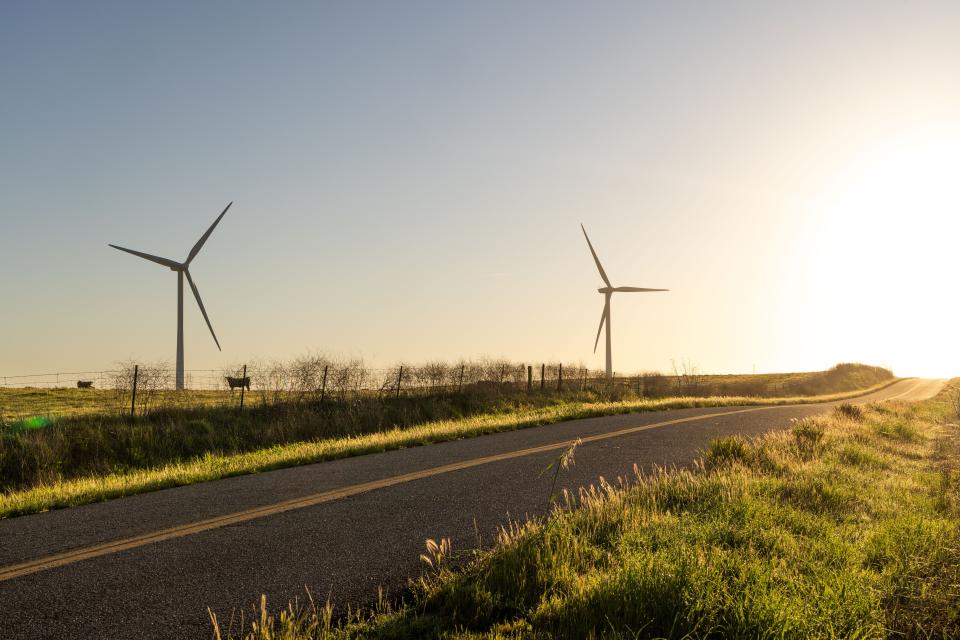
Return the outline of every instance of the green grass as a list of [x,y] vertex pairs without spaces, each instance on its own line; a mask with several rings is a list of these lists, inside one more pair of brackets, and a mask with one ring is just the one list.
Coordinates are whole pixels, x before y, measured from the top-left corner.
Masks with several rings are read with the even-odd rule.
[[263,602],[260,619],[241,632],[216,629],[216,636],[250,640],[332,638],[960,638],[960,428],[946,391],[933,400],[914,404],[892,402],[863,409],[842,406],[828,416],[800,421],[792,429],[752,440],[735,437],[714,441],[696,471],[663,471],[614,485],[602,484],[567,500],[546,518],[513,524],[502,532],[495,549],[478,552],[455,568],[448,543],[428,544],[424,576],[415,581],[406,602],[392,605],[382,597],[374,610],[339,614],[330,607],[292,605],[274,617]]
[[[218,422],[204,421],[203,415],[183,422],[164,420],[152,427],[113,422],[106,428],[82,420],[68,427],[60,425],[41,430],[8,434],[0,440],[0,467],[8,478],[19,474],[30,481],[0,492],[0,518],[90,503],[155,490],[322,461],[530,427],[579,418],[677,408],[746,405],[767,406],[842,399],[870,391],[859,391],[812,398],[679,398],[652,400],[591,401],[575,396],[533,394],[499,399],[492,413],[477,410],[492,404],[492,400],[433,400],[427,405],[414,398],[391,403],[370,403],[354,408],[355,414],[302,413],[262,409],[267,415],[228,413]],[[208,442],[244,443],[268,441],[275,437],[281,441],[238,452],[220,453]],[[69,470],[119,460],[129,461],[121,470],[68,475]],[[155,465],[142,464],[153,450],[161,458],[171,452],[182,457]],[[473,410],[473,415],[438,420],[422,419],[428,414],[466,412]],[[317,420],[327,433],[347,433],[336,437],[308,437]],[[207,445],[204,454],[191,456],[184,453]],[[468,406],[449,403],[470,401]],[[357,432],[364,424],[368,432]]]
[[[120,415],[130,411],[130,397],[127,392],[105,389],[51,388],[29,388],[0,388],[0,424],[12,425],[33,418],[40,417],[52,420],[80,416]],[[181,392],[171,391],[151,391],[151,401],[159,407],[212,407],[236,404],[240,391],[233,392],[216,390],[186,390]],[[256,401],[259,396],[254,396],[250,402]]]

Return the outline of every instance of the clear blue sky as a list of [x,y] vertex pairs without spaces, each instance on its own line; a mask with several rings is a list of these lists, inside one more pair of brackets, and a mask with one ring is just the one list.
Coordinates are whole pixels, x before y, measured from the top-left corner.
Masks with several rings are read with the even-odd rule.
[[[960,6],[955,3],[725,3],[483,3],[5,2],[0,8],[0,223],[0,374],[101,368],[121,359],[174,359],[176,281],[168,270],[107,248],[108,241],[180,260],[228,200],[236,203],[191,269],[225,350],[218,354],[191,299],[186,308],[187,368],[210,368],[254,358],[289,358],[309,349],[365,358],[373,363],[489,355],[532,361],[559,359],[602,365],[591,349],[602,304],[600,283],[578,228],[584,222],[615,284],[672,288],[669,294],[620,296],[613,301],[614,365],[620,371],[669,368],[671,359],[686,359],[707,371],[811,369],[855,359],[893,366],[901,373],[956,373],[952,259],[960,152]],[[904,183],[902,167],[920,168]],[[918,204],[917,191],[937,196]]]

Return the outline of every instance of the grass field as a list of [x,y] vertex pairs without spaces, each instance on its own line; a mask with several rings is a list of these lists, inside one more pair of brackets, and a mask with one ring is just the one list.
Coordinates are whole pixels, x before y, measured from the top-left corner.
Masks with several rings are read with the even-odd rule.
[[663,472],[591,489],[557,507],[548,518],[515,524],[503,531],[496,546],[454,566],[453,552],[445,541],[429,541],[423,558],[428,572],[414,583],[406,602],[392,605],[382,598],[375,611],[336,612],[330,607],[292,605],[279,616],[270,616],[265,602],[251,627],[239,631],[215,626],[215,637],[252,640],[350,638],[960,638],[960,440],[955,387],[916,405],[892,402],[865,408],[842,404],[832,415],[797,422],[792,429],[753,440],[731,437],[714,442],[697,470]]
[[[827,371],[794,373],[745,375],[703,375],[693,372],[671,375],[648,373],[618,378],[612,386],[607,380],[591,377],[584,381],[585,390],[595,396],[609,395],[611,385],[616,394],[658,398],[684,396],[735,396],[780,397],[811,396],[866,388],[893,377],[889,370],[857,364],[841,364]],[[130,413],[132,366],[130,372],[115,375],[120,387],[114,389],[40,388],[0,388],[0,430],[25,428],[77,417],[122,417]],[[259,375],[250,372],[255,381],[253,389],[245,394],[248,407],[317,401],[321,375],[328,361],[304,358],[290,363],[275,363]],[[157,386],[169,383],[167,372],[145,366],[146,386],[142,382],[136,405],[137,415],[176,410],[207,409],[235,409],[241,392],[223,389],[171,391]],[[382,376],[391,381],[397,378],[396,370],[367,370],[357,363],[335,365],[337,376],[332,373],[328,398],[360,400],[383,397]],[[467,375],[466,393],[476,393],[478,388],[508,394],[526,391],[526,366],[496,361],[464,364]],[[431,363],[407,368],[406,398],[448,395],[459,387],[457,375],[461,372],[458,364]],[[579,368],[568,366],[565,391],[580,391]],[[545,370],[547,391],[555,391],[559,372],[555,365]],[[540,380],[534,380],[534,390],[539,390]],[[332,384],[336,376],[338,389]]]
[[[51,420],[81,416],[116,415],[130,412],[130,394],[127,390],[60,388],[29,388],[0,388],[0,424],[11,426],[21,421],[39,418]],[[189,390],[184,392],[170,391],[155,399],[158,406],[171,407],[213,407],[236,403],[239,392],[213,390]]]
[[206,407],[151,412],[133,422],[121,415],[79,415],[33,429],[0,431],[0,517],[9,517],[249,473],[544,424],[590,416],[685,407],[793,403],[837,399],[865,392],[861,389],[836,395],[805,398],[742,398],[736,397],[644,399],[627,392],[608,394],[570,392],[564,393],[463,394],[403,397],[394,399],[356,398],[346,403],[257,406],[240,414],[234,408]]

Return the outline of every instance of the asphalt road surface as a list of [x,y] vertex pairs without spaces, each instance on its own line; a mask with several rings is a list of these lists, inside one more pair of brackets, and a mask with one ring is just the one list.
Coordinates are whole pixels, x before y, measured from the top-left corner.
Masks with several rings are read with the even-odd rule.
[[[560,486],[574,490],[603,478],[632,477],[634,464],[647,471],[655,465],[685,466],[714,438],[732,434],[754,436],[789,426],[790,420],[827,412],[835,403],[778,407],[700,408],[594,418],[227,479],[124,498],[107,502],[0,521],[0,596],[3,638],[158,638],[210,638],[209,605],[223,622],[241,608],[249,614],[264,592],[275,609],[309,590],[321,601],[329,597],[335,605],[370,603],[380,586],[395,594],[423,569],[419,559],[426,538],[450,537],[455,551],[492,544],[497,528],[511,520],[546,513],[552,473],[541,473],[575,438],[582,438],[573,467],[561,474]],[[887,399],[920,400],[936,394],[943,381],[910,379],[852,401],[859,403]]]

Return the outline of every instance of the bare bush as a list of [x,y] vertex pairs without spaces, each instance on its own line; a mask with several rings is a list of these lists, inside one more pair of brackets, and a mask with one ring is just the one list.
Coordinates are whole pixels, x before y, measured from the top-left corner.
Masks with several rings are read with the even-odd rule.
[[463,371],[463,384],[469,386],[474,386],[484,380],[485,370],[483,363],[475,361],[461,361],[460,365]]
[[655,398],[660,398],[669,395],[669,388],[670,384],[666,376],[659,372],[653,371],[645,372],[640,375],[641,385],[640,394],[646,397]]
[[382,371],[380,378],[379,393],[381,396],[391,394],[397,394],[398,388],[402,389],[405,380],[410,380],[409,367],[403,364],[399,364]]
[[360,359],[353,359],[346,362],[336,364],[328,374],[328,388],[342,401],[347,399],[351,393],[357,393],[362,387],[363,381],[372,382],[371,378],[368,374],[364,362]]
[[449,384],[451,367],[444,362],[440,361],[431,361],[410,369],[412,384],[422,390],[441,390]]
[[110,373],[109,385],[115,392],[120,403],[131,397],[135,378],[137,393],[135,410],[144,413],[157,402],[164,393],[175,388],[175,373],[168,362],[160,361],[142,364],[129,360],[118,363],[114,371]]
[[252,385],[258,390],[261,403],[265,405],[274,405],[282,403],[288,395],[289,379],[287,369],[284,363],[279,361],[257,363],[252,370],[248,370],[248,374],[251,378]]
[[676,362],[671,360],[677,384],[677,390],[681,395],[692,396],[697,396],[702,394],[704,389],[704,383],[706,378],[695,365],[684,359],[680,364],[679,369]]
[[330,361],[324,356],[308,355],[297,358],[287,366],[286,372],[289,379],[287,384],[290,401],[298,403],[320,391],[325,370],[329,373]]

